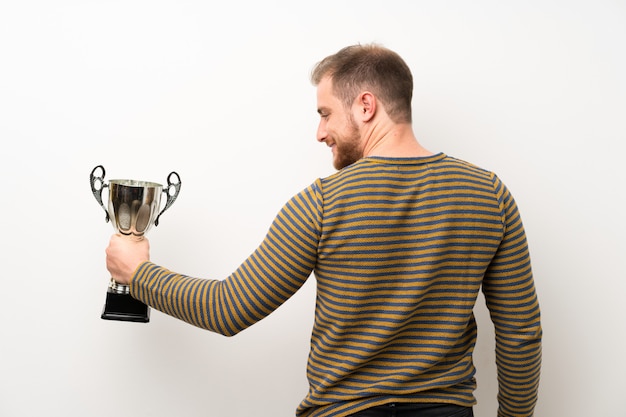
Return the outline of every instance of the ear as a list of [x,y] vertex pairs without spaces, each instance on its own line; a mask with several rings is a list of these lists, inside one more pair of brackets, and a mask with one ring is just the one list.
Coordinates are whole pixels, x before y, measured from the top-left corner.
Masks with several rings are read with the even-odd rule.
[[360,94],[357,98],[357,112],[363,122],[367,122],[371,120],[374,116],[376,112],[377,108],[377,101],[375,96],[369,91],[365,91]]

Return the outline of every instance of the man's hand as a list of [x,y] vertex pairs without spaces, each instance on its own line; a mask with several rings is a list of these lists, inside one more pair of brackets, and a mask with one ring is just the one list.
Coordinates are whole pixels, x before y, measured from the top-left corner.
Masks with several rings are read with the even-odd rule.
[[149,242],[145,237],[141,240],[137,240],[133,238],[116,234],[111,237],[109,245],[106,250],[106,265],[112,277],[117,283],[128,285],[133,273],[142,262],[149,261]]

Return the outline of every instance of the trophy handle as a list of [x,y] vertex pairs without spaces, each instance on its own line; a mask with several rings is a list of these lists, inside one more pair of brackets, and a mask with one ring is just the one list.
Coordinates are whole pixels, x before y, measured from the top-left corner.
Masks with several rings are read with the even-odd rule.
[[[90,183],[92,191],[94,197],[104,210],[106,215],[105,220],[107,223],[110,219],[109,214],[103,203],[102,197],[102,193],[104,188],[108,187],[108,185],[104,183],[105,171],[104,167],[101,165],[97,165],[92,171],[90,175]],[[98,176],[95,174],[97,170],[101,170],[102,172],[101,176]]]
[[[154,223],[158,227],[160,216],[173,204],[177,197],[180,191],[181,185],[181,181],[179,175],[173,171],[168,175],[167,180],[167,187],[162,191],[167,194],[167,199],[166,203],[164,207],[158,215]],[[172,176],[176,176],[175,181],[172,181]],[[174,193],[171,192],[173,187]]]

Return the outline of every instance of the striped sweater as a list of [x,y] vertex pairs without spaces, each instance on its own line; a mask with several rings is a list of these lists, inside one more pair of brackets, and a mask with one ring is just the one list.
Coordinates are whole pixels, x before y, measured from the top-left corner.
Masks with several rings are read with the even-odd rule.
[[515,201],[506,187],[494,174],[441,153],[423,158],[365,158],[327,178],[319,179],[288,201],[278,214],[261,244],[232,275],[223,280],[200,279],[177,274],[147,261],[138,268],[131,282],[131,294],[154,308],[199,327],[230,336],[266,317],[294,294],[314,271],[317,283],[316,307],[307,370],[310,389],[295,413],[300,417],[343,417],[364,409],[389,402],[474,404],[475,374],[472,357],[477,331],[473,310],[481,285],[495,328],[499,394],[499,416],[531,416],[535,405],[540,371],[542,330],[525,233]]

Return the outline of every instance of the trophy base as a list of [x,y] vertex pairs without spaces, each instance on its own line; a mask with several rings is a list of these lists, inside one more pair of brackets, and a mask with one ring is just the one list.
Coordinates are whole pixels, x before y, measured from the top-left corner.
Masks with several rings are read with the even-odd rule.
[[149,322],[149,306],[134,298],[129,294],[120,294],[110,289],[107,292],[106,301],[101,318],[107,320],[125,321],[147,323]]

